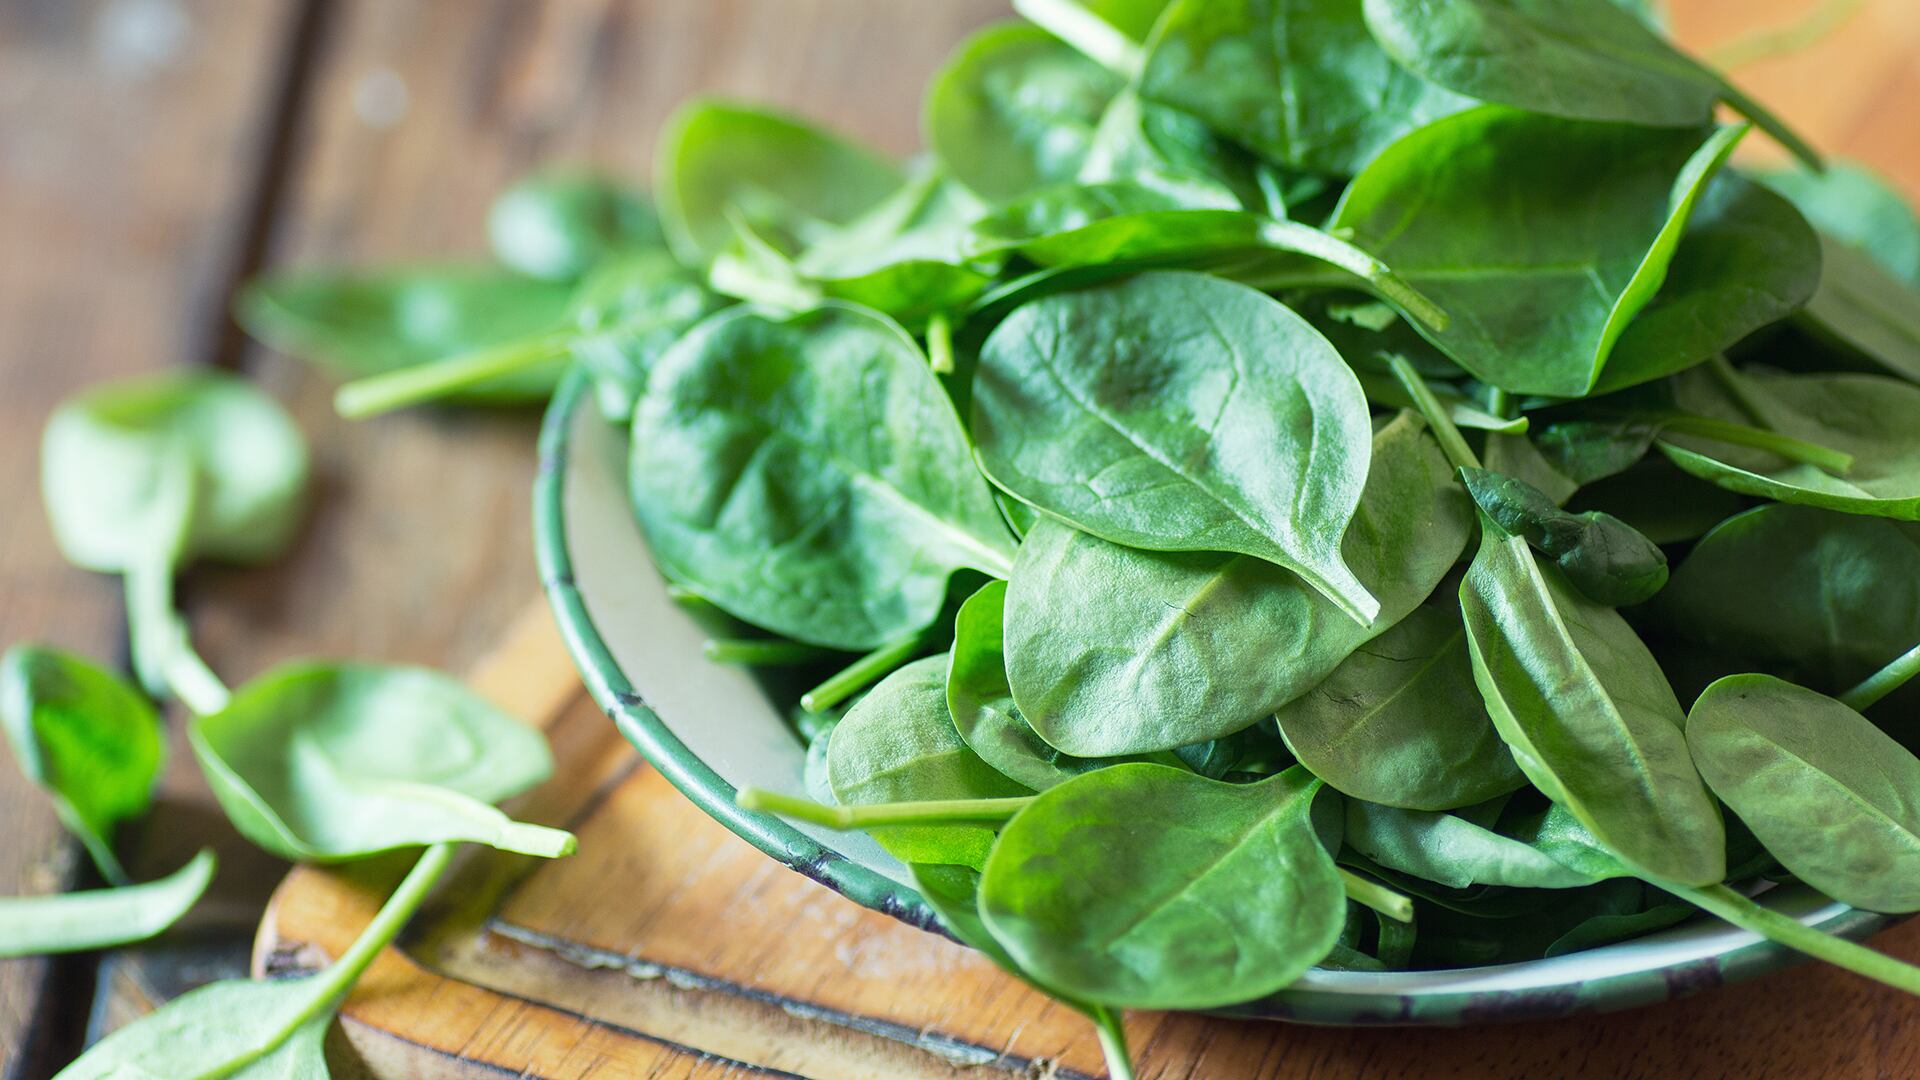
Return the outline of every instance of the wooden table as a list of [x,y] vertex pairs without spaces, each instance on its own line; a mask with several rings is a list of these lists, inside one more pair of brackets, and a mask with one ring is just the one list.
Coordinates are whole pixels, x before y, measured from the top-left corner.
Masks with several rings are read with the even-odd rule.
[[[210,661],[235,682],[300,654],[348,655],[465,669],[504,633],[535,588],[526,517],[535,415],[421,412],[350,426],[331,414],[329,384],[293,361],[246,342],[224,314],[233,285],[263,266],[459,257],[482,251],[481,218],[491,194],[535,163],[585,161],[644,176],[659,121],[686,94],[705,91],[765,99],[823,118],[896,153],[914,148],[920,85],[955,39],[1002,11],[992,0],[0,0],[0,471],[10,511],[0,518],[0,643],[44,639],[112,660],[126,655],[116,583],[69,569],[55,553],[38,505],[35,443],[50,406],[88,381],[171,365],[208,363],[245,371],[290,405],[315,447],[319,496],[301,545],[270,569],[195,571],[182,595]],[[1920,1069],[1920,1037],[1904,1033],[1914,1003],[1834,971],[1804,967],[1666,1009],[1596,1020],[1468,1033],[1338,1033],[1223,1025],[1213,1037],[1246,1049],[1147,1054],[1158,1076],[1486,1075],[1515,1069],[1656,1077],[1684,1059],[1694,1071],[1764,1075],[1908,1076]],[[99,960],[0,961],[0,1076],[36,1078],[71,1056],[81,1041],[198,982],[244,970],[261,909],[283,870],[227,831],[190,761],[175,755],[159,811],[134,839],[136,875],[163,873],[209,836],[225,856],[215,897],[163,943]],[[1920,3],[1862,0],[1863,12],[1814,50],[1741,68],[1739,79],[1830,150],[1867,160],[1920,195]],[[42,892],[84,881],[86,871],[41,796],[0,766],[0,893]],[[1678,36],[1703,49],[1794,19],[1814,0],[1672,0]],[[1920,924],[1880,939],[1879,945],[1920,959]],[[713,1069],[667,1058],[657,1075],[708,1075]]]

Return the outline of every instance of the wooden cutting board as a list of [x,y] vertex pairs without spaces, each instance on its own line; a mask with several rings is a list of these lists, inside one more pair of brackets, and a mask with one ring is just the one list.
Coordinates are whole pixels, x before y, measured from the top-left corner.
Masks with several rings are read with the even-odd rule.
[[[333,1049],[375,1077],[709,1077],[771,1075],[847,1080],[936,1077],[1090,1077],[1104,1074],[1097,1045],[1079,1017],[1027,989],[966,948],[866,910],[776,863],[707,818],[637,757],[583,692],[544,605],[532,606],[470,678],[480,692],[548,732],[558,760],[555,779],[511,808],[520,817],[573,828],[581,840],[577,856],[549,863],[472,851],[398,946],[384,953],[345,1006]],[[1142,1078],[1670,1076],[1896,1077],[1920,1072],[1920,1004],[1824,966],[1805,966],[1668,1005],[1608,1016],[1470,1030],[1329,1029],[1143,1012],[1128,1017]],[[298,867],[281,884],[263,920],[253,960],[256,976],[316,968],[345,949],[405,867],[399,862],[328,870]],[[1885,934],[1875,944],[1909,959],[1920,957],[1920,920]]]

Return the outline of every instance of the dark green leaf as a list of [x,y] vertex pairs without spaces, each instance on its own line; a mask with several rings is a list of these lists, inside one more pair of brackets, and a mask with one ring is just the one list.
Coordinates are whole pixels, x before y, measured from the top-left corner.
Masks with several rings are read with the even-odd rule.
[[[1570,816],[1556,808],[1560,820],[1544,843],[1530,843],[1494,832],[1451,814],[1402,809],[1349,799],[1347,806],[1345,841],[1379,865],[1457,889],[1477,885],[1551,889],[1568,889],[1629,873],[1608,855]],[[1569,832],[1584,838],[1585,844],[1568,837]]]
[[1759,180],[1788,198],[1823,233],[1844,245],[1868,254],[1880,267],[1907,284],[1920,287],[1920,215],[1888,181],[1858,163],[1835,161],[1819,172],[1804,169],[1766,171],[1755,174]]
[[1589,599],[1609,607],[1628,607],[1648,600],[1666,584],[1669,574],[1666,557],[1659,547],[1624,522],[1600,511],[1574,514],[1561,510],[1545,493],[1518,479],[1483,469],[1461,469],[1463,484],[1482,510],[1508,534],[1521,537],[1539,552],[1553,559],[1569,582]]

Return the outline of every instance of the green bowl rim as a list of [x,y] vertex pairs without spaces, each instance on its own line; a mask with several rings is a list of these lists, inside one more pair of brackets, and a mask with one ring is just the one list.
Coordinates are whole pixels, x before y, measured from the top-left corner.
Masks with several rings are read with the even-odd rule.
[[[674,786],[711,817],[773,859],[862,905],[924,930],[947,935],[936,915],[914,889],[844,857],[778,818],[743,810],[733,802],[737,791],[681,742],[629,683],[586,608],[575,581],[564,516],[565,480],[575,410],[594,400],[586,373],[573,369],[558,386],[542,423],[532,503],[537,567],[563,637],[590,694],[629,741]],[[1521,990],[1290,990],[1224,1013],[1340,1025],[1459,1024],[1551,1018],[1655,1002],[1767,973],[1805,958],[1763,939],[1723,952],[1658,968],[1642,969]],[[1845,907],[1815,925],[1820,930],[1858,941],[1901,919]],[[1430,973],[1341,973],[1362,982]],[[1485,969],[1448,969],[1457,974]]]

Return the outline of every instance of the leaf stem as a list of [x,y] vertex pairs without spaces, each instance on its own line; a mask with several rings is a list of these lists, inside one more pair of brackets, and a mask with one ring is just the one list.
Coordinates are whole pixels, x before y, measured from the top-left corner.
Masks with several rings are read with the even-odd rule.
[[1390,919],[1404,923],[1411,922],[1414,916],[1413,902],[1410,898],[1386,887],[1361,877],[1343,867],[1338,869],[1346,894],[1350,899],[1367,907]]
[[1824,171],[1824,164],[1819,152],[1776,115],[1729,81],[1721,78],[1721,98],[1736,111],[1745,116],[1816,173]]
[[165,668],[166,682],[174,694],[191,712],[201,716],[210,716],[225,710],[231,699],[231,692],[192,645],[184,620],[177,620],[175,642]]
[[1073,0],[1013,0],[1012,6],[1017,13],[1128,82],[1137,78],[1144,66],[1144,50],[1114,26]]
[[1920,995],[1920,968],[1876,951],[1810,927],[1759,904],[1724,885],[1695,888],[1654,881],[1661,888],[1727,922],[1792,949],[1911,994]]
[[807,663],[829,654],[829,650],[820,647],[782,639],[709,639],[703,643],[703,653],[707,659],[719,663],[756,666],[780,666]]
[[899,666],[921,647],[923,635],[917,631],[886,644],[859,658],[803,695],[800,700],[801,708],[808,713],[819,713],[830,709]]
[[1410,362],[1403,357],[1395,355],[1387,358],[1390,368],[1425,419],[1451,464],[1456,468],[1482,468],[1481,463],[1449,416],[1448,412]]
[[1711,417],[1677,413],[1659,419],[1662,430],[1691,435],[1715,441],[1761,450],[1795,462],[1808,465],[1843,476],[1851,469],[1855,458],[1840,451],[1764,429]]
[[1841,702],[1856,711],[1863,712],[1920,674],[1920,645],[1917,645],[1882,669],[1839,697]]
[[323,1010],[337,1005],[382,950],[391,943],[421,905],[429,891],[450,865],[454,847],[453,843],[439,843],[427,848],[413,867],[350,947],[321,974],[323,994],[288,1029],[289,1034]]
[[1438,305],[1396,274],[1382,261],[1358,247],[1327,232],[1290,220],[1266,219],[1259,226],[1259,240],[1265,247],[1302,254],[1360,277],[1383,299],[1399,308],[1411,318],[1436,331],[1445,330],[1451,320]]
[[1033,802],[1036,796],[982,799],[941,800],[857,805],[829,805],[812,800],[749,786],[738,791],[735,804],[749,811],[773,813],[839,830],[847,830],[906,824],[920,825],[994,823],[1005,821]]
[[1136,1075],[1125,1036],[1122,1011],[1105,1006],[1094,1005],[1090,1013],[1108,1066],[1109,1080],[1135,1080]]
[[929,317],[926,332],[927,351],[931,370],[937,375],[949,375],[955,372],[955,364],[952,322],[945,312],[936,312]]
[[335,396],[335,411],[347,419],[364,419],[398,409],[442,399],[449,394],[568,358],[575,335],[569,331],[548,333],[480,349],[422,365],[413,366],[352,381],[340,387]]

